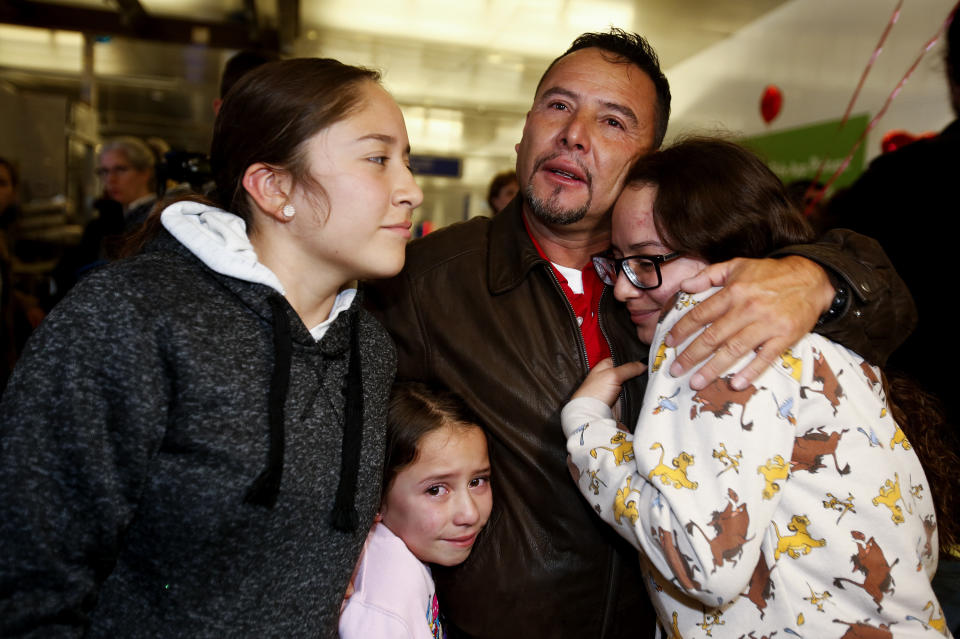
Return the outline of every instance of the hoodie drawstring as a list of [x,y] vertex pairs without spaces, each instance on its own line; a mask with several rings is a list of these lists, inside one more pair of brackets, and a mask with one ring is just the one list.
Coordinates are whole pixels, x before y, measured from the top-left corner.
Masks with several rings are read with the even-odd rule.
[[[267,466],[250,486],[245,497],[245,502],[271,508],[275,505],[280,489],[285,449],[284,406],[288,392],[292,354],[292,342],[284,297],[272,296],[268,298],[273,315],[275,361],[269,389],[269,415],[270,439]],[[332,526],[343,531],[355,531],[360,523],[355,504],[361,453],[363,422],[363,401],[359,338],[359,312],[354,311],[351,318],[351,340],[346,389],[346,405],[341,446],[341,473],[334,506],[331,515]]]
[[355,507],[355,498],[360,461],[363,424],[363,401],[359,338],[359,310],[353,313],[351,320],[351,339],[350,354],[346,388],[346,406],[341,451],[341,473],[331,520],[332,525],[339,530],[346,531],[356,530],[359,524],[359,517]]
[[285,442],[284,419],[284,406],[288,391],[292,353],[292,343],[288,318],[284,307],[286,302],[281,296],[270,296],[268,300],[272,309],[273,317],[275,361],[269,389],[269,416],[270,438],[267,466],[250,486],[245,498],[245,502],[271,508],[275,505],[278,495],[282,476]]

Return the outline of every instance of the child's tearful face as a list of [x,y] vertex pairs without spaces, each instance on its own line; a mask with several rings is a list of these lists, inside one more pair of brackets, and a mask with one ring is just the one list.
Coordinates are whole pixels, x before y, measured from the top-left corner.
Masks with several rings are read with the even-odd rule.
[[397,474],[389,489],[381,510],[383,524],[404,541],[413,554],[422,561],[447,566],[458,565],[468,557],[478,534],[488,520],[492,506],[492,495],[489,478],[490,472],[486,440],[478,426],[446,425],[425,435],[419,443],[417,459]]

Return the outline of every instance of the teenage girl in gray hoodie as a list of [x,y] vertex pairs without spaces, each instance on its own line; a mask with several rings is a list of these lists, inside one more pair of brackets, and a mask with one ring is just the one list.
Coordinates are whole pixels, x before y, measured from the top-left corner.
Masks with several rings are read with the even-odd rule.
[[33,336],[10,382],[0,408],[0,636],[335,636],[342,596],[378,505],[385,408],[396,359],[387,334],[360,306],[351,281],[392,276],[401,269],[413,211],[423,198],[409,171],[407,135],[401,113],[375,73],[331,60],[301,59],[267,64],[249,73],[228,94],[216,122],[211,158],[223,210],[205,202],[180,201],[154,213],[140,236],[142,251],[89,276],[65,298]]

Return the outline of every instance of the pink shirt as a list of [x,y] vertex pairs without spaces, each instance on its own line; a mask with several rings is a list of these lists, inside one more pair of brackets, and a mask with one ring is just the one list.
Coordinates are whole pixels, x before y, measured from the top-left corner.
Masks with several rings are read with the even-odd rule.
[[434,584],[429,568],[412,554],[401,539],[382,524],[377,524],[369,535],[354,584],[355,590],[340,616],[339,633],[340,639],[366,639],[374,637],[387,637],[399,639],[442,639],[444,635],[440,623]]

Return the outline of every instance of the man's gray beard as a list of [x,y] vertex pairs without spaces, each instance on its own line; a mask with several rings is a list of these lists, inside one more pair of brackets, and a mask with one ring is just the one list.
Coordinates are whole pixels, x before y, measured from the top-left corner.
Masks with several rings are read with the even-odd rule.
[[547,200],[542,200],[535,195],[533,185],[529,183],[525,189],[524,195],[532,213],[540,220],[545,223],[555,225],[570,225],[583,219],[589,210],[592,199],[592,193],[588,192],[588,198],[582,207],[571,210],[561,209],[557,202],[562,187],[558,186]]

